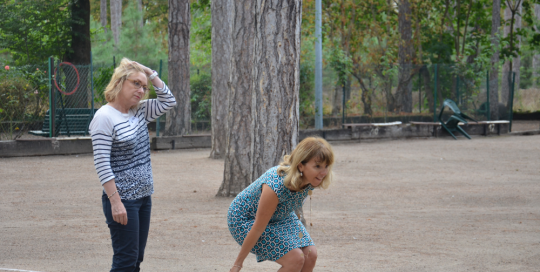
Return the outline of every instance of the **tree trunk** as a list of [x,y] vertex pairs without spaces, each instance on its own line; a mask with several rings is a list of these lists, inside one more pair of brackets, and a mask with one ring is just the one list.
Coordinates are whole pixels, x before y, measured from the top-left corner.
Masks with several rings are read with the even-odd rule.
[[100,0],[100,19],[101,25],[104,29],[106,34],[107,30],[107,27],[108,21],[107,17],[108,13],[107,4],[107,0]]
[[499,52],[498,50],[499,42],[496,36],[499,32],[499,30],[501,23],[500,8],[501,10],[501,0],[493,0],[492,13],[492,22],[491,37],[492,47],[494,50],[493,54],[491,58],[491,68],[489,80],[490,92],[489,96],[490,104],[490,114],[491,120],[498,120],[499,118],[498,105],[499,101],[498,82],[499,71],[498,67],[499,59]]
[[255,36],[255,20],[252,1],[231,0],[227,10],[230,22],[229,35],[231,49],[229,72],[228,95],[228,111],[226,137],[227,146],[225,151],[224,176],[223,181],[216,195],[226,197],[235,196],[254,181],[252,174],[252,155],[251,151],[252,139],[252,90],[254,86],[252,78],[254,42]]
[[164,135],[169,136],[190,134],[191,128],[190,83],[190,61],[189,48],[190,28],[191,24],[190,17],[190,4],[189,0],[169,0],[169,19],[168,30],[169,37],[168,78],[169,78],[168,85],[172,93],[175,97],[177,101],[177,105],[167,113],[166,123]]
[[432,89],[433,84],[429,70],[427,66],[425,65],[424,65],[420,68],[419,73],[421,74],[423,81],[422,85],[424,89],[425,94],[428,101],[428,104],[429,112],[432,113],[434,112],[434,102],[433,87]]
[[144,25],[143,7],[142,1],[143,0],[137,0],[137,6],[139,13],[140,11],[141,16],[140,27],[142,28]]
[[113,35],[115,45],[118,45],[120,34],[122,22],[122,0],[110,0],[110,10],[111,24],[111,28]]
[[228,9],[230,5],[230,0],[223,1],[212,1],[211,5],[212,23],[212,90],[211,119],[212,149],[209,157],[216,159],[224,158],[227,145],[227,118],[229,106],[228,103],[228,86],[231,56],[230,23]]
[[[532,62],[533,72],[533,86],[534,88],[538,88],[540,79],[540,54],[536,54],[534,55],[533,56]],[[538,20],[540,20],[540,4],[534,4],[534,17]],[[540,29],[535,28],[535,33],[540,33]]]
[[256,24],[256,37],[255,42],[253,83],[254,83],[252,104],[253,144],[252,150],[253,166],[252,177],[258,177],[270,168],[278,164],[286,154],[290,154],[298,142],[300,70],[301,16],[302,7],[301,0],[290,0],[286,1],[278,0],[257,0],[255,8]]
[[399,0],[398,5],[399,13],[398,18],[400,37],[398,56],[399,67],[398,82],[398,88],[396,93],[399,110],[405,112],[412,112],[412,56],[414,51],[413,48],[411,15],[411,10],[409,0]]
[[332,116],[340,116],[341,113],[342,115],[343,95],[343,86],[342,86],[338,84],[334,87],[334,92],[332,102]]
[[65,66],[61,67],[65,72],[66,80],[65,91],[69,92],[77,88],[75,92],[69,96],[65,96],[64,106],[70,108],[87,108],[89,103],[89,88],[90,75],[88,66],[91,61],[91,49],[90,26],[90,0],[73,0],[71,4],[71,14],[73,22],[71,26],[72,33],[71,34],[72,39],[71,44],[71,52],[67,54],[64,60],[73,64],[78,65],[77,68],[79,75],[79,83],[77,87],[77,77],[74,70],[71,67]]
[[228,144],[225,162],[224,180],[218,192],[218,196],[235,196],[271,167],[277,165],[284,155],[290,153],[296,145],[298,140],[300,69],[300,46],[301,0],[281,1],[277,0],[263,1],[245,1],[235,0],[232,18],[232,31],[231,78],[229,88],[229,119]]
[[[515,74],[515,90],[519,89],[519,78],[520,74],[521,58],[519,54],[517,57],[507,61],[504,63],[503,68],[501,86],[501,102],[506,106],[504,107],[509,108],[510,102],[509,98],[510,94],[512,75],[513,71]],[[521,15],[522,6],[520,5],[517,10],[516,14],[514,15],[513,32],[511,29],[510,25],[505,25],[503,32],[503,37],[509,37],[510,35],[514,35],[513,43],[514,43],[512,47],[516,48],[520,48],[521,41],[520,37],[515,34],[521,27]],[[507,6],[504,11],[504,20],[509,22],[512,18],[512,13],[511,8]]]

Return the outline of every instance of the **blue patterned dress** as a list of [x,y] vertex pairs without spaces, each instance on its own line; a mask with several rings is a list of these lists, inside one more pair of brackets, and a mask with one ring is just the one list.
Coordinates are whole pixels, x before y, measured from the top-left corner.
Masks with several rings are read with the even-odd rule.
[[257,261],[260,262],[267,260],[275,261],[281,258],[292,249],[315,245],[306,229],[298,218],[294,211],[301,206],[308,195],[308,191],[315,189],[310,185],[299,192],[293,192],[284,186],[284,177],[278,175],[277,166],[270,169],[249,186],[242,191],[232,202],[229,209],[227,221],[229,229],[234,239],[241,245],[254,223],[257,210],[262,190],[262,185],[267,184],[277,195],[279,202],[275,211],[265,230],[251,251],[257,256]]

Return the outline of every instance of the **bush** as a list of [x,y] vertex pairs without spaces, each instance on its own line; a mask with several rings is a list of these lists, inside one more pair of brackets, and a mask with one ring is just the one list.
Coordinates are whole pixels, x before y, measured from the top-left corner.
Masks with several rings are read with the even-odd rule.
[[31,73],[22,69],[12,69],[8,71],[4,70],[0,74],[0,131],[6,134],[2,138],[12,139],[20,137],[21,133],[26,129],[29,123],[43,116],[47,107],[46,103],[42,103],[43,97],[47,98],[46,86],[36,85],[35,82],[41,82],[42,72],[38,68],[35,72]]
[[191,75],[190,81],[191,97],[191,106],[192,120],[210,120],[211,116],[211,88],[212,84],[211,75],[203,72],[199,74]]

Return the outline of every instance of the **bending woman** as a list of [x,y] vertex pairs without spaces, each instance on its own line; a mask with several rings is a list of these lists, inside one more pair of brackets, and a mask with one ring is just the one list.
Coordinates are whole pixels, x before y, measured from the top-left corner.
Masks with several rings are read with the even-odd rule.
[[[114,255],[111,271],[140,271],[140,264],[143,260],[144,252],[148,235],[152,202],[150,197],[154,191],[153,186],[153,178],[150,157],[150,145],[147,124],[162,115],[176,104],[175,98],[167,87],[159,78],[156,72],[138,63],[124,58],[116,69],[104,93],[108,103],[100,108],[96,113],[90,125],[93,146],[95,167],[99,178],[104,189],[102,197],[103,211],[110,231]],[[148,79],[152,82],[157,94],[157,99],[142,100],[148,96]]]
[[331,169],[334,161],[334,155],[331,147],[324,139],[312,137],[304,139],[289,155],[284,156],[284,160],[280,165],[270,169],[235,197],[228,211],[228,227],[234,239],[241,245],[241,249],[235,262],[230,271],[235,272],[240,271],[249,252],[255,253],[258,263],[267,260],[278,262],[282,267],[278,271],[283,272],[287,271],[302,272],[312,271],[316,263],[317,253],[314,243],[306,229],[300,221],[294,211],[302,206],[304,200],[310,191],[318,187],[327,188],[332,180],[332,173]]

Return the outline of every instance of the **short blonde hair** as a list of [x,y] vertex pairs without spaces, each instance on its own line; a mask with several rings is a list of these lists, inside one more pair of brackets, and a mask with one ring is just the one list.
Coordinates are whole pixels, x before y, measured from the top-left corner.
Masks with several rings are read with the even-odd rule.
[[[132,61],[124,57],[121,61],[119,67],[115,68],[114,73],[111,79],[104,92],[105,98],[108,102],[114,102],[121,90],[126,79],[131,75],[138,72],[142,73],[146,75],[146,74],[140,66],[132,63]],[[147,91],[142,99],[147,99],[148,95]]]
[[312,158],[316,158],[328,165],[328,173],[318,187],[325,189],[332,183],[333,175],[332,168],[334,161],[334,154],[331,146],[326,140],[316,137],[308,137],[301,141],[296,148],[292,151],[290,155],[285,155],[277,170],[278,173],[281,177],[285,175],[284,184],[286,187],[292,190],[297,191],[301,190],[302,179],[300,175],[300,171],[298,169],[298,165],[308,163]]

